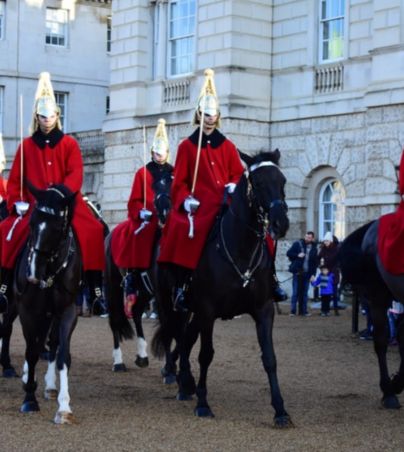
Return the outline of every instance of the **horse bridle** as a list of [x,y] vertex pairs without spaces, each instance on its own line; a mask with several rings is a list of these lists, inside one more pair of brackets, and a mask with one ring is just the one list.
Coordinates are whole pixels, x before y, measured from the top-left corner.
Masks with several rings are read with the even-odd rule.
[[[56,277],[62,270],[66,268],[74,252],[73,243],[73,234],[71,228],[69,228],[68,221],[69,207],[66,207],[62,210],[58,212],[54,209],[50,207],[38,204],[35,208],[36,211],[42,212],[48,215],[57,217],[58,216],[63,217],[63,221],[61,237],[63,239],[67,237],[69,240],[66,253],[60,265],[49,275],[44,280],[40,280],[39,285],[40,289],[50,288],[53,284]],[[60,256],[60,250],[58,249],[50,253],[37,249],[35,247],[31,242],[30,244],[27,259],[27,277],[28,275],[28,267],[30,266],[34,253],[41,254],[48,257],[46,262],[47,266],[56,262]],[[56,191],[63,199],[66,196],[60,191],[54,187],[50,187],[47,191]]]
[[[220,237],[226,257],[240,278],[243,282],[243,287],[247,286],[251,280],[253,275],[260,265],[264,255],[264,243],[266,236],[266,232],[269,225],[269,221],[268,216],[265,212],[264,208],[259,204],[254,192],[254,184],[250,177],[250,174],[259,168],[266,166],[275,166],[280,172],[280,168],[274,163],[270,161],[264,161],[252,165],[246,172],[247,186],[247,196],[250,206],[253,206],[257,214],[258,223],[262,226],[262,231],[259,231],[246,224],[247,228],[253,231],[259,239],[256,246],[253,251],[247,269],[244,273],[238,267],[226,245],[223,229],[223,215],[220,222]],[[271,201],[269,209],[281,204],[284,208],[288,208],[286,204],[282,199],[278,199]],[[238,218],[234,212],[230,205],[229,210],[235,218]]]

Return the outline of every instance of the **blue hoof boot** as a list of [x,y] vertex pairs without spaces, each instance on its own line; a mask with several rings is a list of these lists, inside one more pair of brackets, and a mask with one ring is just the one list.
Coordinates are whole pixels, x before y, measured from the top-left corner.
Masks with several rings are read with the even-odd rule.
[[395,395],[391,395],[382,398],[382,406],[387,409],[399,409],[402,407],[401,406],[398,399]]
[[180,392],[178,392],[176,398],[179,401],[187,401],[192,400],[192,395],[187,394]]
[[136,365],[141,368],[144,368],[149,366],[149,362],[148,357],[143,357],[143,358],[137,355],[135,362]]
[[126,372],[127,370],[126,365],[123,363],[119,363],[121,364],[116,364],[114,365],[112,370],[114,371],[112,372]]
[[196,407],[194,411],[194,414],[199,417],[209,417],[213,418],[214,416],[214,415],[209,406],[204,406],[206,407]]
[[13,367],[12,366],[3,370],[3,377],[7,378],[11,378],[18,377],[18,375]]
[[23,403],[20,409],[20,412],[23,413],[37,412],[40,411],[38,402],[35,400],[33,401],[28,401]]
[[163,376],[163,383],[168,385],[176,383],[177,379],[175,374],[167,374]]

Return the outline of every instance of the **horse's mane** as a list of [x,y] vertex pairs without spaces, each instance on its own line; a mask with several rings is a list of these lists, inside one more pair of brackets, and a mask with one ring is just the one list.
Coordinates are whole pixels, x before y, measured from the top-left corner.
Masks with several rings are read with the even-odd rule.
[[270,161],[275,164],[279,166],[280,154],[279,149],[276,149],[272,151],[259,151],[252,155],[249,155],[239,150],[240,158],[249,166],[266,161]]

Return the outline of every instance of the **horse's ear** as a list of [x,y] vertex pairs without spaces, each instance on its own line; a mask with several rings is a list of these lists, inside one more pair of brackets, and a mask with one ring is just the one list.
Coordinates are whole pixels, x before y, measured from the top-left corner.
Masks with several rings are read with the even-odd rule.
[[41,199],[43,192],[44,191],[37,188],[37,187],[33,185],[30,181],[27,180],[26,184],[27,184],[28,189],[30,192],[34,197],[37,200]]
[[253,162],[253,158],[247,154],[242,152],[243,151],[238,150],[241,160],[242,160],[246,163],[249,168]]
[[277,164],[279,163],[280,157],[280,152],[278,148],[276,148],[273,152],[273,154]]

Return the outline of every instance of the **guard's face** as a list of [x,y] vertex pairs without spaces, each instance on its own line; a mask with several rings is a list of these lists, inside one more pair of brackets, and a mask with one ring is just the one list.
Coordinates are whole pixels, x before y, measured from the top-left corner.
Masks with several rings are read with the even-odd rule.
[[157,153],[153,151],[152,152],[152,160],[158,164],[163,164],[167,161],[168,157],[168,152],[164,154],[162,153]]
[[48,116],[39,115],[37,115],[39,126],[42,132],[45,133],[49,133],[55,126],[58,119],[58,113],[54,113]]
[[210,131],[210,132],[214,130],[216,126],[218,118],[218,115],[212,115],[205,113],[204,116],[203,128],[205,132]]

